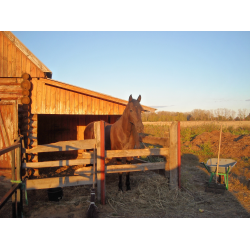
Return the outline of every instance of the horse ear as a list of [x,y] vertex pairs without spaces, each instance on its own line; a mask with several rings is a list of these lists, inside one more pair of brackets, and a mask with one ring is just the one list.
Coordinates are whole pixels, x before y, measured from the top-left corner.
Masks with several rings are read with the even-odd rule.
[[137,100],[139,103],[141,100],[141,96],[140,94]]
[[129,102],[133,101],[132,100],[132,95],[130,95],[129,98]]

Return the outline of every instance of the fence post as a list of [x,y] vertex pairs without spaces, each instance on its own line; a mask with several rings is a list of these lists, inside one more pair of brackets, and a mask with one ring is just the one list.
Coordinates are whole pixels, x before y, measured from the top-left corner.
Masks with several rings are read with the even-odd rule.
[[169,174],[169,185],[170,189],[174,189],[178,188],[178,152],[177,154],[178,148],[177,136],[178,126],[178,122],[172,122],[171,126],[170,127],[170,132],[169,136],[170,136],[169,155],[169,170],[168,168]]
[[[17,190],[17,216],[18,218],[22,218],[23,208],[22,190],[22,188],[21,183],[19,187]],[[20,147],[17,148],[17,163],[16,161],[17,166],[16,169],[17,181],[21,181],[21,144],[22,146],[21,142],[22,138],[20,141]]]
[[103,204],[104,206],[105,202],[105,136],[104,125],[104,121],[97,121],[99,122],[95,122],[94,126],[95,130],[95,134],[97,150],[97,200]]
[[[12,175],[12,179],[13,181],[16,180],[15,169],[15,150],[12,150],[11,153],[11,161]],[[17,196],[16,190],[12,195],[12,218],[16,218],[17,217],[16,204],[16,194]],[[12,183],[12,187],[13,186],[16,184]]]

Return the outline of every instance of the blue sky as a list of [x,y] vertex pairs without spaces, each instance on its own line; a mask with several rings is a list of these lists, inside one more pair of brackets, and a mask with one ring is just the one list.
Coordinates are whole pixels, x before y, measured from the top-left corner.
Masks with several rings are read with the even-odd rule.
[[85,31],[73,32],[12,32],[53,72],[52,79],[60,81],[109,95],[127,100],[131,93],[135,99],[140,93],[142,97],[142,104],[155,107],[161,110],[186,112],[195,109],[203,109],[208,110],[220,108],[226,108],[235,110],[242,109],[250,109],[250,32],[197,32],[148,31],[128,32],[123,31],[117,32],[89,32]]

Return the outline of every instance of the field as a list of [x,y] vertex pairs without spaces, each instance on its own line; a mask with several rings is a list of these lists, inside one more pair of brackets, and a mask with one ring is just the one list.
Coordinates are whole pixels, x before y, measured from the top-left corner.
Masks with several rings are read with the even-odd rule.
[[[238,127],[240,128],[227,127],[223,129],[221,149],[221,158],[232,158],[238,162],[229,174],[229,190],[223,193],[217,194],[210,192],[205,192],[206,183],[209,179],[209,175],[199,162],[205,162],[210,158],[218,156],[219,126],[210,124],[198,127],[187,127],[181,128],[181,149],[182,153],[181,160],[181,190],[169,190],[168,186],[167,179],[156,171],[138,172],[131,173],[131,191],[118,192],[118,174],[110,174],[106,176],[106,205],[97,204],[99,217],[104,218],[221,218],[250,218],[250,190],[247,189],[247,184],[250,177],[250,127]],[[24,204],[24,217],[35,218],[57,217],[62,218],[81,218],[86,216],[86,212],[88,208],[90,199],[90,186],[80,186],[78,187],[69,187],[63,189],[64,196],[62,200],[58,202],[52,202],[48,200],[47,190],[34,190],[28,191],[28,206]],[[160,137],[164,137],[169,128],[167,125],[160,126],[152,125],[145,125],[144,133]],[[0,217],[11,217],[11,201],[0,212]],[[9,181],[1,177],[0,187],[1,189],[0,198],[5,189],[9,187]],[[155,157],[148,157],[146,160],[153,162],[162,160],[161,158]],[[141,147],[152,147],[152,145],[146,145],[142,144]]]

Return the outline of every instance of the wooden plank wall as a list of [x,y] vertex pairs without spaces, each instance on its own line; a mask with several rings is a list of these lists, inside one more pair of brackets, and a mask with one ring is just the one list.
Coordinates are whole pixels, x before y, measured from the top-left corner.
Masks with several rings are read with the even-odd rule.
[[44,72],[39,69],[35,64],[28,59],[26,55],[24,55],[1,31],[0,33],[0,77],[21,77],[23,73],[28,73],[32,77],[44,77]]
[[66,89],[48,84],[47,84],[42,80],[32,79],[32,83],[31,98],[32,99],[31,106],[31,114],[60,114],[83,115],[122,115],[126,105],[117,103],[99,98],[91,96],[75,91]]

